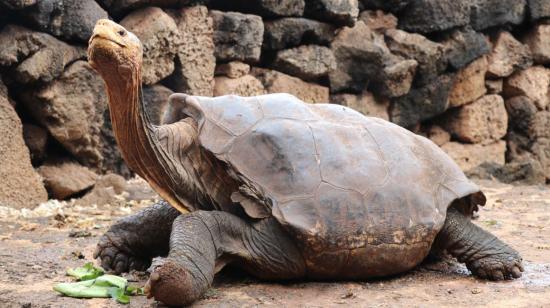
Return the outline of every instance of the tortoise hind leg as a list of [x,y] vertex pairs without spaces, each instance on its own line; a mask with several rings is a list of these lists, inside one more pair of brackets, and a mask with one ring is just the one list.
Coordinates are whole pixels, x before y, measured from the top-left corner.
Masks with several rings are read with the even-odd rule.
[[152,272],[145,288],[147,295],[165,304],[178,306],[189,304],[198,299],[209,287],[213,280],[215,273],[225,265],[231,263],[259,278],[266,279],[287,279],[300,278],[305,275],[305,265],[302,257],[294,244],[273,218],[267,218],[251,224],[238,217],[226,212],[216,211],[196,211],[179,217],[174,221],[170,241],[170,251],[168,257],[155,259],[151,267]]
[[180,212],[164,201],[161,201],[130,216],[124,217],[111,226],[107,232],[101,237],[94,253],[94,258],[100,258],[102,267],[107,270],[112,270],[118,274],[134,269],[137,270],[145,270],[149,265],[152,258],[161,255],[166,255],[168,251],[169,237],[174,219],[180,215]]
[[493,280],[500,280],[516,278],[520,277],[523,270],[519,253],[490,233],[482,229],[476,225],[467,217],[452,207],[448,210],[445,223],[442,229],[438,235],[434,244],[435,249],[445,249],[452,255],[457,258],[459,262],[464,262],[469,270],[475,275],[481,278]]

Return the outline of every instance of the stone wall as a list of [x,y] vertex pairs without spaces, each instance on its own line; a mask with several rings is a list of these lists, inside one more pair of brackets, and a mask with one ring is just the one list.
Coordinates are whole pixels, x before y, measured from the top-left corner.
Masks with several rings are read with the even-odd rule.
[[[0,0],[0,100],[3,110],[14,109],[19,117],[0,115],[0,127],[10,132],[0,143],[0,151],[11,150],[9,161],[0,157],[0,164],[21,164],[22,175],[38,193],[25,204],[30,208],[45,199],[39,173],[50,197],[69,198],[91,189],[104,173],[113,172],[126,176],[131,174],[122,161],[113,139],[102,79],[86,62],[86,44],[97,18],[112,18],[137,35],[143,43],[145,52],[143,70],[144,94],[150,115],[159,122],[167,98],[173,91],[205,96],[235,94],[247,96],[278,92],[290,93],[310,103],[330,102],[351,107],[367,115],[384,118],[430,138],[454,158],[465,171],[484,177],[491,176],[507,181],[523,180],[533,183],[545,183],[550,177],[550,1],[544,0],[259,0],[219,0],[203,1],[181,0]],[[29,190],[15,179],[9,188],[0,189],[0,204],[21,204],[17,189]]]

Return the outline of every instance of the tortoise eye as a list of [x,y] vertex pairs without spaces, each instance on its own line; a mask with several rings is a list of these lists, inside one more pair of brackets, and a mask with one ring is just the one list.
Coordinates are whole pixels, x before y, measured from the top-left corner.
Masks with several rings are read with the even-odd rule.
[[118,33],[120,36],[125,36],[126,32],[127,31],[121,30],[119,30]]

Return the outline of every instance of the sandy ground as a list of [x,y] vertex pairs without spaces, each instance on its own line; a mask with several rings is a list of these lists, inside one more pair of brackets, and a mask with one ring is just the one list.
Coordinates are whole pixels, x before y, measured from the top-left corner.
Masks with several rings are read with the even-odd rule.
[[[240,307],[263,306],[292,307],[418,307],[550,307],[550,197],[550,186],[513,186],[486,181],[480,182],[490,201],[482,210],[476,223],[489,230],[522,253],[526,270],[522,278],[506,282],[488,282],[471,277],[465,267],[451,260],[427,261],[415,270],[397,277],[365,282],[307,282],[263,283],[234,270],[221,272],[212,287],[194,307]],[[147,205],[151,201],[129,202],[122,200],[111,205],[97,208],[83,208],[73,203],[63,204],[52,203],[37,210],[19,212],[0,209],[0,307],[115,307],[122,306],[109,299],[97,299],[87,300],[62,297],[52,290],[54,283],[71,281],[64,273],[68,267],[80,266],[89,261],[98,238],[114,220]],[[130,307],[162,307],[158,303],[141,296],[132,298]],[[131,195],[142,197],[132,199],[152,198],[145,187],[139,186]],[[135,274],[127,276],[137,284],[144,284],[144,277]]]

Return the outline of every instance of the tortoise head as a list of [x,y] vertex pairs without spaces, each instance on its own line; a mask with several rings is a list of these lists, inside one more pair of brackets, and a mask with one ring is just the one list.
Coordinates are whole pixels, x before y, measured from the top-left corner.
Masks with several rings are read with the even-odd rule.
[[106,82],[115,81],[127,82],[133,79],[136,75],[140,74],[143,54],[143,47],[137,36],[120,25],[112,21],[105,19],[99,19],[96,24],[92,35],[89,41],[88,54],[89,63],[102,75]]

